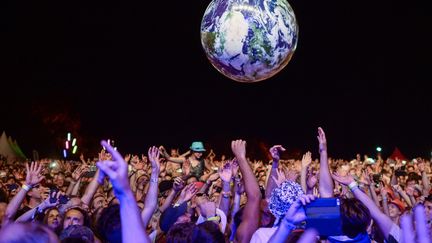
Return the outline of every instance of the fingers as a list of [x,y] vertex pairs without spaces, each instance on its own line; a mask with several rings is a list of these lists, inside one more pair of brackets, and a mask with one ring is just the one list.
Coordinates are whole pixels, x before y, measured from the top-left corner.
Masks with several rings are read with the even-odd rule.
[[421,205],[419,205],[415,207],[414,212],[415,217],[416,225],[417,238],[419,243],[428,243],[430,242],[428,228],[426,225],[425,211],[423,206]]
[[[116,175],[115,171],[110,168],[111,167],[106,164],[107,161],[103,161],[105,162],[97,162],[96,164],[99,169],[105,174],[109,176],[111,178],[115,178],[116,176]],[[104,144],[108,145],[107,143]]]
[[278,185],[278,181],[273,175],[272,177],[273,181]]
[[400,222],[401,220],[402,235],[404,240],[402,241],[405,242],[414,242],[414,234],[411,232],[414,232],[412,222],[412,217],[410,214],[406,214],[402,216]]
[[124,160],[120,153],[116,150],[109,144],[104,140],[102,142],[101,140],[101,145],[105,147],[107,151],[111,154],[114,160],[119,161],[124,161]]

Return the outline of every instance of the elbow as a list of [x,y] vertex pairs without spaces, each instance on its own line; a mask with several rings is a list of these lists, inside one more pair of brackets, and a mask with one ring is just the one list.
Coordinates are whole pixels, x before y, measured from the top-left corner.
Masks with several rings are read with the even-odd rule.
[[15,212],[11,212],[13,211],[7,209],[5,213],[4,214],[3,218],[3,222],[12,220],[15,215]]
[[261,192],[258,188],[258,190],[255,190],[250,193],[247,194],[247,198],[249,202],[249,200],[252,201],[257,201],[259,202],[262,198]]

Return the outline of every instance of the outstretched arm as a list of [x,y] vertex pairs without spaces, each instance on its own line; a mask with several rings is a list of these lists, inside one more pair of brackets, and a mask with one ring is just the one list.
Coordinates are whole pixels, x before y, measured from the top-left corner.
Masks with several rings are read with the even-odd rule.
[[149,147],[148,156],[152,166],[149,189],[146,196],[145,201],[145,205],[143,210],[141,216],[143,222],[144,228],[146,228],[151,218],[157,207],[158,191],[158,180],[160,169],[159,150],[154,146],[150,148]]
[[308,192],[307,183],[307,173],[310,165],[312,161],[311,153],[309,152],[307,152],[307,153],[303,155],[301,163],[301,186],[305,194],[306,193]]
[[3,227],[10,223],[14,217],[25,197],[28,191],[30,191],[32,187],[39,183],[44,178],[41,173],[42,169],[42,165],[36,162],[32,162],[30,165],[26,164],[26,181],[21,190],[15,195],[7,206],[2,223]]
[[328,161],[327,147],[327,143],[325,134],[322,128],[320,126],[318,129],[318,135],[317,137],[319,142],[320,162],[319,184],[319,188],[320,196],[323,198],[328,198],[333,197],[334,185],[333,181],[331,177]]
[[388,239],[390,231],[392,227],[393,223],[391,219],[380,210],[370,197],[367,196],[362,190],[358,188],[358,184],[355,181],[353,177],[349,175],[342,177],[334,174],[332,175],[333,179],[342,184],[349,187],[355,197],[365,205],[369,209],[371,216],[378,225],[385,238]]
[[260,210],[259,203],[260,205],[261,195],[258,183],[253,172],[248,163],[246,157],[246,142],[242,140],[236,140],[231,142],[231,147],[233,152],[237,159],[239,164],[240,170],[243,176],[245,189],[247,196],[247,202],[244,209],[242,222],[241,223],[237,230],[236,237],[237,242],[245,242],[249,243],[252,236],[254,232],[258,229],[259,225],[260,215]]
[[266,189],[265,190],[265,194],[266,198],[270,198],[272,190],[277,187],[276,182],[271,178],[277,177],[277,173],[279,165],[280,156],[280,152],[286,151],[284,147],[280,145],[275,145],[271,148],[270,149],[270,153],[272,157],[272,165],[271,169],[270,174],[267,179]]
[[116,196],[120,202],[120,212],[121,224],[128,227],[122,227],[122,242],[138,242],[149,243],[150,239],[146,233],[142,222],[134,196],[129,184],[128,177],[128,166],[119,152],[114,149],[106,142],[102,141],[102,145],[111,153],[113,160],[111,161],[101,161],[97,162],[97,165],[101,171],[100,175],[97,182],[102,183],[106,174],[110,179]]
[[81,200],[84,204],[89,205],[90,205],[90,203],[99,186],[97,179],[100,175],[100,170],[98,169],[95,174],[92,180],[88,185],[85,191],[85,192],[81,198]]

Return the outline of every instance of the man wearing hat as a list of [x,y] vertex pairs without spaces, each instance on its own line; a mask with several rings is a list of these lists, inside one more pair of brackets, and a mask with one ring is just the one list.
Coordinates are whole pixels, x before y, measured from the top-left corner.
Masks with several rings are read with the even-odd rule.
[[210,166],[203,156],[203,154],[206,150],[202,142],[200,141],[196,141],[191,144],[190,149],[193,152],[189,156],[185,157],[186,156],[174,157],[166,157],[167,160],[171,162],[178,163],[182,164],[182,170],[183,176],[187,177],[191,177],[191,176],[195,177],[199,180],[203,180],[205,179],[200,177],[202,177],[205,169],[211,170]]

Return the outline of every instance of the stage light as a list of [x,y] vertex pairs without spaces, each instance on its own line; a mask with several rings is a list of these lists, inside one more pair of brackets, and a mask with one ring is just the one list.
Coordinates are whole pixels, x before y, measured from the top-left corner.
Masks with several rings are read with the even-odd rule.
[[72,147],[76,145],[76,138],[74,138],[72,142]]
[[381,152],[382,150],[382,148],[381,147],[377,147],[376,150],[377,152]]
[[77,146],[75,145],[73,149],[72,153],[75,154],[77,150]]
[[71,139],[71,133],[67,133],[67,140],[70,141]]

